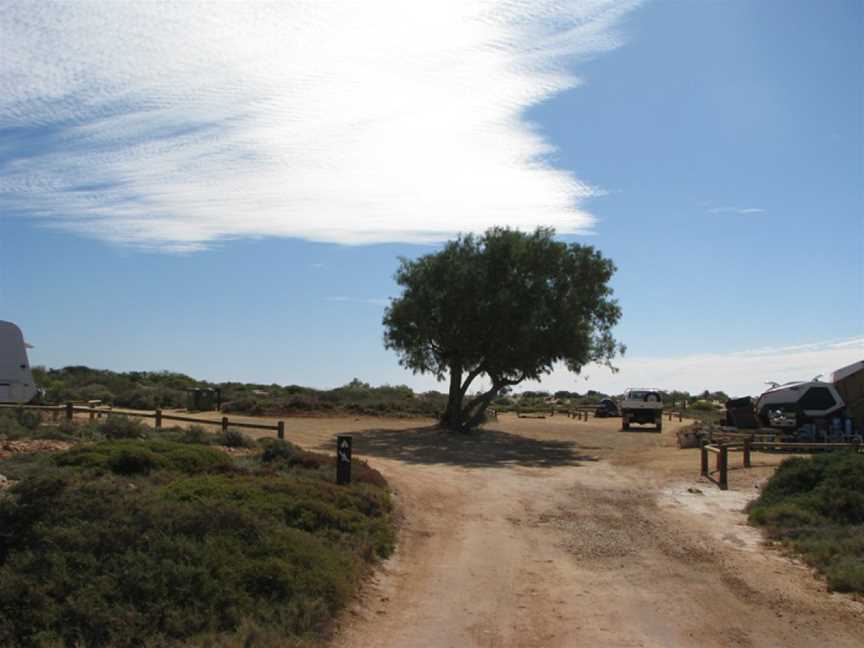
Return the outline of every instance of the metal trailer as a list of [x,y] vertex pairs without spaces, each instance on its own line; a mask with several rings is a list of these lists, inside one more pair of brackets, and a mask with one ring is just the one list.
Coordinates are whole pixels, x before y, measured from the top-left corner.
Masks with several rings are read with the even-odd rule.
[[25,342],[20,328],[12,322],[0,321],[0,403],[26,403],[30,401],[37,395],[38,391],[34,383],[27,353],[28,346]]

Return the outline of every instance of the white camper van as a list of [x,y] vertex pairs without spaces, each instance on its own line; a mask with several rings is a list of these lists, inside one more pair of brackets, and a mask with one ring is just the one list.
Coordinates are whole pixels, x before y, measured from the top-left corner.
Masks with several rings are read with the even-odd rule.
[[13,323],[5,321],[0,321],[0,403],[26,403],[33,399],[37,393],[26,352],[27,346],[24,340],[20,329]]

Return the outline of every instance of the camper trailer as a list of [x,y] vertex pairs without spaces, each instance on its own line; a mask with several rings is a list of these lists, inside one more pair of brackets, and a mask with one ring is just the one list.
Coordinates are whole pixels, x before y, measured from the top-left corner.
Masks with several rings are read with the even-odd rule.
[[767,427],[795,430],[804,424],[820,419],[824,420],[843,411],[844,403],[833,384],[815,380],[810,382],[793,382],[773,387],[761,395],[756,404],[756,413],[763,425]]
[[808,382],[793,382],[774,386],[762,394],[755,405],[755,414],[763,426],[784,429],[790,432],[807,433],[808,429],[824,436],[826,429],[834,436],[842,436],[858,440],[864,427],[864,361],[860,361],[834,371],[827,383],[816,378]]
[[0,403],[27,403],[38,394],[33,379],[27,355],[27,347],[20,329],[13,323],[5,321],[0,321]]

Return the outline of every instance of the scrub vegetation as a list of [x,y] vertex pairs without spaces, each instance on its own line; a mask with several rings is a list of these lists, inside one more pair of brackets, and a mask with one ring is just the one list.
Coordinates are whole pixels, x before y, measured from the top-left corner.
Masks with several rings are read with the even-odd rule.
[[101,400],[104,404],[146,410],[187,407],[187,389],[197,387],[214,387],[222,390],[223,411],[256,415],[298,415],[314,413],[387,416],[436,416],[442,412],[446,404],[446,395],[435,391],[419,393],[404,385],[375,387],[358,379],[332,390],[322,390],[296,385],[259,384],[232,382],[208,383],[183,374],[171,372],[130,372],[122,373],[79,366],[57,369],[33,368],[34,380],[44,392],[43,400],[54,403],[70,401]]
[[[198,428],[155,431],[129,424],[120,437],[116,420],[77,426],[35,425],[30,437],[88,439],[63,452],[15,454],[0,461],[0,470],[14,485],[0,492],[0,646],[159,646],[182,645],[239,646],[304,646],[319,643],[335,613],[347,602],[369,563],[392,552],[394,541],[389,494],[382,476],[362,462],[354,461],[352,486],[336,486],[334,458],[302,450],[287,442],[270,439],[260,444],[243,439],[246,451],[233,457],[223,448],[226,439]],[[22,431],[14,413],[0,416],[4,430]]]
[[851,452],[845,453],[835,452],[810,458],[792,458],[783,462],[751,508],[749,515],[752,523],[765,527],[770,537],[782,542],[801,554],[803,558],[826,576],[829,588],[835,591],[864,593],[864,455]]

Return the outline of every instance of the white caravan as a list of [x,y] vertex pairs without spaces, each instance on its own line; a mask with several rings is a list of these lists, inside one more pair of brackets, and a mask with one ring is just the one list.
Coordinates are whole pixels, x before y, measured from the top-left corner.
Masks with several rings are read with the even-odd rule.
[[24,340],[20,329],[13,323],[5,321],[0,321],[0,403],[27,403],[35,397],[38,391],[35,386],[27,356],[27,345]]

